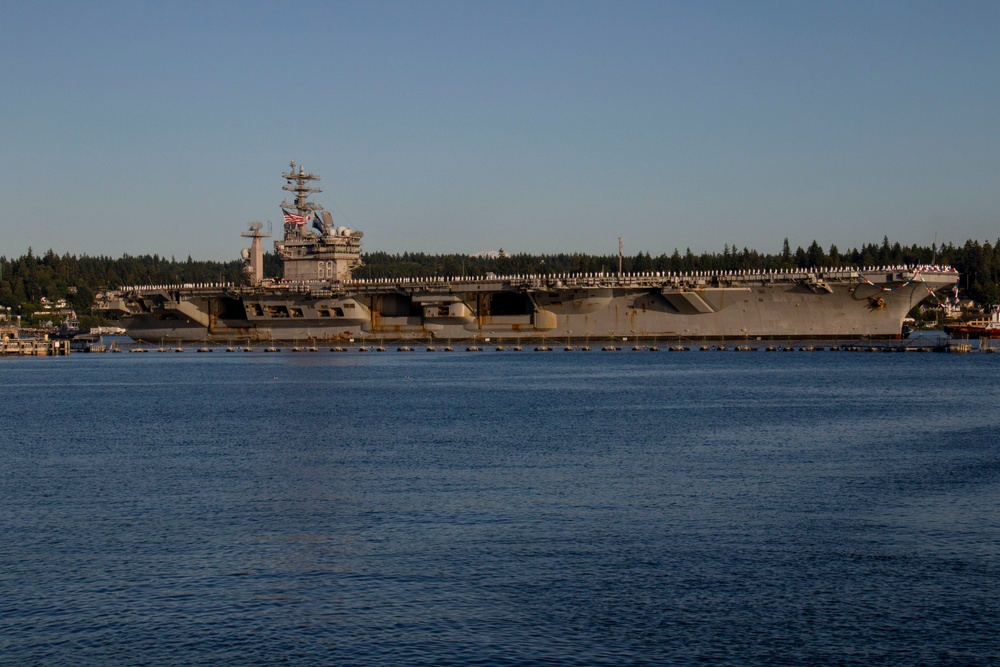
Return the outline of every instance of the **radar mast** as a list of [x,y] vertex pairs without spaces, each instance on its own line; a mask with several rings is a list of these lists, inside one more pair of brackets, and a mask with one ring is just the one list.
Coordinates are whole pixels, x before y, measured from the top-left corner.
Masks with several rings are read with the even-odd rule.
[[294,209],[299,215],[304,217],[310,214],[323,208],[307,199],[311,194],[323,192],[321,188],[311,187],[307,184],[312,181],[319,181],[320,177],[314,174],[305,172],[301,164],[297,173],[295,169],[296,164],[293,160],[290,164],[290,172],[281,174],[287,183],[281,188],[286,191],[295,193],[294,203],[291,204],[284,200],[280,203],[283,209]]
[[241,253],[245,263],[243,271],[251,285],[260,285],[264,278],[263,249],[261,240],[271,236],[261,232],[263,224],[257,220],[248,225],[248,230],[240,236],[251,238],[251,244],[249,248],[245,248]]

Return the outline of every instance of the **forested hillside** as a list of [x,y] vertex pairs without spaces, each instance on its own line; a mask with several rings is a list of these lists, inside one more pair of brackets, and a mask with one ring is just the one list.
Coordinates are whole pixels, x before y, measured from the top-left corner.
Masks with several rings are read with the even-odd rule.
[[9,307],[11,314],[27,317],[40,310],[43,297],[53,303],[63,298],[79,314],[84,322],[92,321],[88,316],[97,291],[104,288],[133,284],[238,281],[242,265],[241,261],[225,262],[193,261],[190,257],[185,261],[164,258],[157,255],[135,256],[124,255],[120,258],[58,255],[50,251],[38,257],[29,247],[28,253],[17,259],[0,258],[0,306]]
[[[884,238],[881,244],[871,244],[841,252],[835,245],[824,251],[815,241],[807,248],[798,247],[793,252],[786,241],[780,253],[767,254],[725,245],[722,253],[694,254],[689,250],[656,256],[645,253],[624,257],[622,263],[623,272],[676,272],[730,270],[760,270],[823,267],[931,264],[947,264],[956,267],[962,275],[960,287],[963,295],[985,305],[1000,304],[1000,240],[995,244],[970,240],[960,247],[949,244],[938,247],[904,246]],[[534,255],[524,253],[508,255],[501,252],[501,257],[483,257],[463,255],[430,255],[422,253],[391,254],[376,252],[365,254],[365,264],[356,275],[360,277],[383,278],[421,276],[473,276],[487,273],[508,274],[595,272],[616,272],[619,258],[613,255],[600,256],[579,254]]]
[[[1000,303],[1000,240],[995,244],[970,240],[960,247],[949,244],[938,247],[904,246],[884,238],[881,244],[867,244],[857,249],[840,251],[835,245],[824,251],[815,241],[806,248],[791,249],[786,241],[780,252],[772,254],[726,246],[721,253],[694,254],[689,250],[656,256],[644,252],[622,258],[624,272],[727,270],[758,270],[845,266],[861,266],[938,263],[954,265],[962,275],[961,294],[986,306]],[[0,304],[15,315],[29,316],[40,309],[43,297],[52,303],[64,298],[78,313],[87,316],[97,290],[135,284],[240,281],[242,263],[166,259],[157,255],[124,256],[120,258],[58,255],[51,251],[37,256],[31,249],[17,260],[0,257]],[[377,278],[432,276],[473,276],[491,274],[617,272],[619,257],[578,254],[534,255],[523,253],[509,254],[499,251],[498,256],[440,255],[373,252],[364,255],[365,265],[356,273],[356,277]],[[273,253],[265,257],[267,275],[274,276],[280,271]]]

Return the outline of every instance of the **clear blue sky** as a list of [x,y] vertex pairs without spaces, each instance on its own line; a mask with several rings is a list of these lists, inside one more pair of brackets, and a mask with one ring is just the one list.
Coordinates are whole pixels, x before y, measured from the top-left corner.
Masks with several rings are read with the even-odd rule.
[[123,253],[218,259],[237,258],[246,224],[257,219],[280,227],[281,173],[293,159],[323,177],[317,201],[332,211],[337,222],[364,231],[368,251],[614,253],[621,235],[626,254],[721,251],[726,244],[777,253],[786,236],[793,247],[836,244],[842,250],[888,237],[904,244],[998,239],[1000,229],[1000,2],[607,1],[371,2],[0,1],[0,254],[15,258],[27,251],[119,256]]

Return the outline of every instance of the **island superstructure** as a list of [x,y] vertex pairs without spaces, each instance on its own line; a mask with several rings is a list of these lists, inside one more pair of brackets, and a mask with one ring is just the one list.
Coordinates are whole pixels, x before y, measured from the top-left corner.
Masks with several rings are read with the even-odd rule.
[[292,162],[283,189],[295,194],[292,202],[282,201],[283,236],[273,244],[284,269],[281,278],[264,277],[262,222],[252,222],[243,236],[252,239],[242,255],[246,263],[242,284],[187,284],[128,286],[106,291],[98,296],[98,308],[121,321],[131,339],[146,341],[193,341],[231,343],[250,341],[425,341],[657,339],[661,340],[830,339],[899,338],[905,315],[920,302],[958,282],[958,272],[947,266],[836,267],[786,271],[753,271],[602,273],[377,279],[364,279],[353,276],[362,263],[362,232],[335,225],[330,213],[309,198],[320,190],[310,184],[320,178]]

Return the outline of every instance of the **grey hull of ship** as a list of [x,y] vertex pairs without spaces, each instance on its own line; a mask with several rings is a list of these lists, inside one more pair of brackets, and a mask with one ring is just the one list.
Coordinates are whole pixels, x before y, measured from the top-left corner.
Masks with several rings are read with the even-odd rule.
[[[693,288],[658,285],[654,287],[562,287],[548,283],[534,288],[499,287],[486,282],[457,285],[357,285],[354,289],[311,291],[307,289],[237,290],[206,289],[163,293],[165,304],[123,317],[128,335],[136,340],[235,343],[246,341],[466,341],[503,340],[507,341],[645,339],[690,341],[728,339],[850,339],[899,337],[904,315],[930,294],[927,282],[910,282],[891,287],[846,281],[821,284],[748,282],[724,286]],[[521,295],[530,306],[522,312],[493,313],[485,304],[500,292]],[[933,289],[950,284],[944,280]]]

